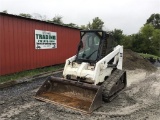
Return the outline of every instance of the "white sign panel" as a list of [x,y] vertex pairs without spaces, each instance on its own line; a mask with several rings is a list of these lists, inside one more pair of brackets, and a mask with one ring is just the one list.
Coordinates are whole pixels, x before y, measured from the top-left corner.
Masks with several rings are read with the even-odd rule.
[[57,33],[55,32],[46,31],[40,30],[35,30],[35,49],[52,49],[57,48]]

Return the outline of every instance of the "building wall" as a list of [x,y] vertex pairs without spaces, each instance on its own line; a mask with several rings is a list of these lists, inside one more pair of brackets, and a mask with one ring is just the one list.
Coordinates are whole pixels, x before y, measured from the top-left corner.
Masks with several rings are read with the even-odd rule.
[[[36,20],[28,19],[11,15],[6,15],[1,13],[0,16],[0,75],[3,75],[17,72],[32,69],[63,63],[64,63],[66,59],[72,56],[76,53],[77,49],[77,46],[80,38],[80,34],[78,29],[71,28],[53,24],[40,21]],[[43,30],[48,31],[57,32],[57,48],[55,49],[35,49],[35,29],[38,30]]]

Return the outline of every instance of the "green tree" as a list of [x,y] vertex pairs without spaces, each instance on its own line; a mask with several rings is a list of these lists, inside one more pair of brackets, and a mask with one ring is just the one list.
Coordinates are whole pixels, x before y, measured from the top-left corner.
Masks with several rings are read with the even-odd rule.
[[155,29],[160,29],[160,14],[156,13],[158,14],[153,14],[147,19],[146,24],[152,24],[153,25]]
[[7,10],[3,10],[2,12],[7,14],[8,13]]
[[160,29],[155,29],[153,32],[153,38],[152,36],[153,41],[153,45],[155,48],[155,52],[159,57],[160,55]]
[[18,14],[23,17],[30,18],[32,18],[32,15],[23,13]]
[[85,25],[81,25],[80,28],[80,29],[85,30],[87,29]]
[[147,25],[143,25],[145,26],[141,28],[140,31],[141,39],[142,37],[141,42],[142,42],[141,46],[143,50],[143,52],[150,53],[151,53],[152,47],[153,47],[152,44],[152,36],[154,29],[153,25],[149,24],[145,24]]
[[86,30],[97,29],[102,30],[103,26],[104,26],[104,22],[98,17],[96,17],[91,21],[93,22],[90,22],[86,25],[81,25],[81,27],[79,28]]
[[104,25],[104,23],[99,17],[95,17],[93,20],[92,24],[92,28],[95,29],[101,29],[101,31]]
[[34,13],[33,15],[32,13],[32,18],[35,19],[41,20],[44,21],[48,21],[45,19],[47,19],[46,15],[42,15],[38,13]]
[[122,40],[121,41],[120,45],[121,43],[123,45],[125,49],[132,49],[132,37],[130,36],[124,35]]
[[138,32],[137,34],[134,34],[130,36],[130,39],[132,43],[131,42],[132,46],[130,49],[136,52],[143,52],[143,48],[141,46],[143,40],[142,35],[141,36]]
[[62,20],[63,17],[58,15],[56,15],[51,21],[51,22],[62,25],[63,24],[64,24]]
[[144,25],[141,29],[139,35],[140,33],[141,39],[141,47],[140,45],[142,52],[143,52],[156,55],[160,55],[160,51],[159,53],[160,49],[160,31],[159,29],[155,29],[153,25],[151,24],[148,24]]
[[64,24],[70,27],[78,28],[78,25],[77,25],[73,23],[68,23],[70,24]]
[[124,36],[123,33],[123,31],[119,29],[114,29],[114,31],[112,31],[113,35],[114,38],[117,44],[121,44],[122,41]]
[[97,29],[102,30],[102,29],[104,25],[104,23],[99,17],[95,17],[92,21],[93,22],[90,22],[86,25],[81,25],[80,28],[84,30],[86,30]]
[[142,28],[141,26],[140,33],[140,34],[144,35],[145,38],[148,39],[152,36],[154,30],[154,26],[150,24],[148,24],[144,25]]

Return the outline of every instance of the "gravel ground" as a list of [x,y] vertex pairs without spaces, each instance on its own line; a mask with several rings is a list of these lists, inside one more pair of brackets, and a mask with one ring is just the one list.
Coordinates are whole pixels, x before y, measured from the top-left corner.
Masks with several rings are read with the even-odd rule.
[[[101,107],[93,112],[91,115],[85,115],[81,113],[75,111],[61,106],[57,106],[52,104],[39,101],[34,98],[35,93],[45,80],[46,79],[41,79],[23,84],[19,84],[8,88],[0,89],[0,120],[26,120],[30,119],[35,120],[70,120],[74,119],[87,120],[98,120],[96,119],[103,120],[140,120],[160,120],[160,69],[153,73],[149,73],[144,70],[137,69],[137,70],[127,70],[128,83],[127,88],[122,92],[110,103],[103,103]],[[55,75],[57,76],[61,76],[61,73]]]

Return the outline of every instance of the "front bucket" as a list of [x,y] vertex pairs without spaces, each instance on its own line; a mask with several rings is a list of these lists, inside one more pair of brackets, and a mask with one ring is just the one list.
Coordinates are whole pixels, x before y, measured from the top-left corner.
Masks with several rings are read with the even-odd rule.
[[90,113],[94,110],[101,106],[102,102],[102,88],[99,86],[94,85],[80,82],[69,80],[61,78],[53,77],[49,77],[44,83],[41,87],[36,94],[36,99],[38,99],[46,102],[50,102],[54,104],[62,105],[68,107],[84,112]]

